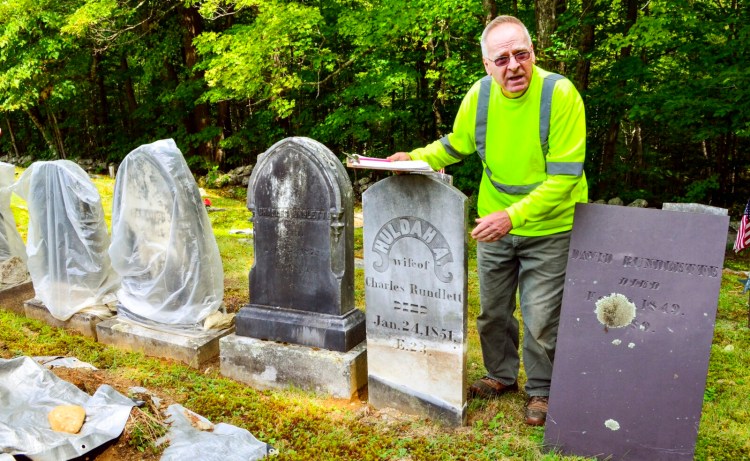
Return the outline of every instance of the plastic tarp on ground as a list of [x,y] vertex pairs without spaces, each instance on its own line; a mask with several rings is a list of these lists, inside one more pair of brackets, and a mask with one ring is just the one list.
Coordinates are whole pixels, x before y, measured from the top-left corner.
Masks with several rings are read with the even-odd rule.
[[[78,457],[117,437],[122,433],[134,402],[107,385],[100,386],[92,397],[73,385],[59,378],[28,357],[19,357],[8,360],[0,359],[0,453],[26,456],[35,461],[62,461]],[[58,405],[79,405],[85,409],[86,416],[83,426],[77,435],[52,430],[48,421],[48,413]]]
[[0,262],[15,257],[20,258],[24,263],[27,259],[25,246],[16,226],[15,219],[11,209],[11,204],[12,186],[15,180],[15,166],[4,162],[0,162]]
[[79,165],[67,160],[57,160],[46,162],[36,162],[27,169],[14,187],[14,191],[28,202],[29,222],[26,250],[28,257],[28,267],[36,294],[55,318],[65,321],[73,315],[86,309],[100,316],[107,310],[100,307],[115,301],[115,292],[119,285],[118,276],[112,268],[107,250],[110,242],[106,227],[100,194],[87,174]]
[[158,327],[163,325],[173,329],[200,329],[203,321],[222,307],[224,278],[221,258],[208,216],[196,183],[180,151],[172,139],[168,139],[141,146],[129,153],[120,165],[117,173],[113,203],[112,224],[112,244],[109,251],[113,266],[123,280],[119,295],[118,315],[130,319]]
[[162,454],[161,461],[181,461],[191,459],[206,461],[253,461],[261,459],[270,454],[275,454],[275,450],[269,445],[256,439],[249,431],[224,423],[212,424],[205,418],[177,404],[169,405],[167,412],[170,429],[164,439],[169,440],[169,445]]

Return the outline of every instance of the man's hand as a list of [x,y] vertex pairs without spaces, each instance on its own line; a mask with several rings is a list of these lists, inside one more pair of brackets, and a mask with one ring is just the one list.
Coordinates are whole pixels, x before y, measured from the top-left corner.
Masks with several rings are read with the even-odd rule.
[[475,219],[477,225],[471,234],[472,238],[480,242],[492,242],[498,240],[507,234],[513,227],[509,216],[507,212],[502,210],[490,214],[484,217]]
[[411,160],[409,153],[405,152],[398,152],[386,158],[390,161],[392,162],[395,161],[407,161]]

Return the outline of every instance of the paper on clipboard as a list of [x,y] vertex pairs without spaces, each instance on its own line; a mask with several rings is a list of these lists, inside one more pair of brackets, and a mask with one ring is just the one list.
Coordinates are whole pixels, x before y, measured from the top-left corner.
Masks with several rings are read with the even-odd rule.
[[350,168],[370,169],[396,171],[413,172],[429,172],[433,171],[427,162],[420,160],[394,161],[390,161],[386,159],[361,156],[356,154],[347,154],[346,166]]

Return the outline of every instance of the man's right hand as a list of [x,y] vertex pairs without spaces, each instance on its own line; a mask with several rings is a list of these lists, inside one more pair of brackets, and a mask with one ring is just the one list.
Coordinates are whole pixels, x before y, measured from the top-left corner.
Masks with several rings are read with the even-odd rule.
[[406,161],[411,160],[409,153],[405,152],[398,152],[386,158],[388,160],[392,162],[395,161]]

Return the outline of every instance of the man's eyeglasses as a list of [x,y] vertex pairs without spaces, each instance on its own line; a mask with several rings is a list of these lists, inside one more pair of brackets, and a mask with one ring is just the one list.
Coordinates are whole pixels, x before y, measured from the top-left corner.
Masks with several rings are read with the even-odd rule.
[[516,62],[520,64],[530,59],[531,55],[531,51],[521,51],[511,56],[507,55],[500,56],[493,61],[496,67],[502,67],[507,66],[510,62],[511,57],[515,58]]

